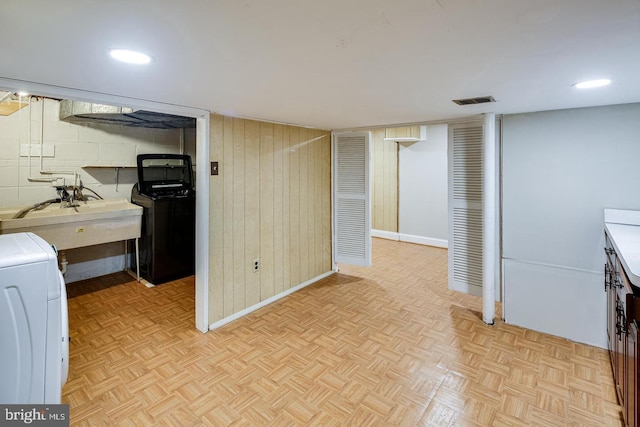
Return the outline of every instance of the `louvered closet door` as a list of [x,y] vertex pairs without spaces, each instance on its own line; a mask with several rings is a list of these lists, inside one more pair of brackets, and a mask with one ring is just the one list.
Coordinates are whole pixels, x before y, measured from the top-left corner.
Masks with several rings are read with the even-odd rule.
[[370,141],[371,137],[369,132],[350,132],[334,134],[333,158],[334,164],[334,262],[363,266],[371,266],[371,247],[370,164]]
[[448,276],[449,288],[478,296],[482,295],[483,270],[482,266],[483,234],[482,208],[483,200],[483,124],[458,124],[449,126],[449,229]]

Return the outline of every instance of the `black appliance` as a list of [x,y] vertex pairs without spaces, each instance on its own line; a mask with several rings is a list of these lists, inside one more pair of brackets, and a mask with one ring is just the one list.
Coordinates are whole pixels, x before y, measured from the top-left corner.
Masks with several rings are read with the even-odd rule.
[[187,155],[165,154],[145,154],[137,156],[138,183],[132,188],[131,199],[132,203],[143,207],[142,226],[141,237],[139,241],[140,275],[152,284],[158,284],[195,274],[195,191],[193,187],[193,176],[191,158]]

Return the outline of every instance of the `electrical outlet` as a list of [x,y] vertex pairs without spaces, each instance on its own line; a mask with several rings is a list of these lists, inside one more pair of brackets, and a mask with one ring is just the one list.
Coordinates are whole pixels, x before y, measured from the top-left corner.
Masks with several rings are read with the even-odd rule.
[[259,271],[259,259],[255,259],[253,262],[253,272],[255,272]]

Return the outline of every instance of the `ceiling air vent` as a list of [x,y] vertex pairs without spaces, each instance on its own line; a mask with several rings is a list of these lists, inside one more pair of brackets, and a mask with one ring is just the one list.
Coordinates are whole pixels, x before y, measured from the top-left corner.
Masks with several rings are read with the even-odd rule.
[[491,96],[482,96],[484,97],[479,97],[463,99],[451,100],[455,103],[459,105],[463,105],[480,104],[485,103],[496,102],[495,99]]

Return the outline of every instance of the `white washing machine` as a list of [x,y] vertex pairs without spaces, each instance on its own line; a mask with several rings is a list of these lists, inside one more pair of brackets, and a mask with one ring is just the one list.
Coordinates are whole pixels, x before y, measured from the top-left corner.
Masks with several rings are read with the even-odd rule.
[[61,391],[68,375],[68,318],[66,290],[64,280],[58,268],[56,251],[45,241],[33,233],[0,234],[0,404],[61,404]]

